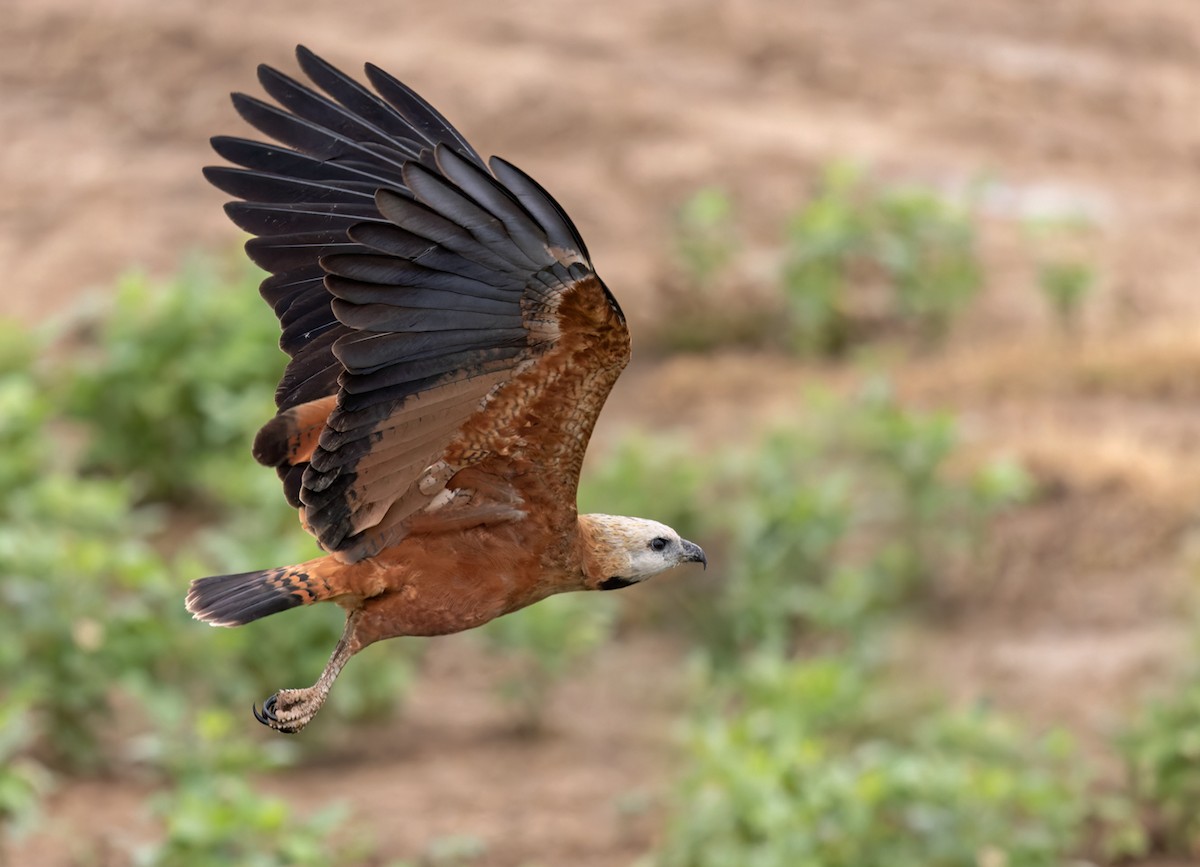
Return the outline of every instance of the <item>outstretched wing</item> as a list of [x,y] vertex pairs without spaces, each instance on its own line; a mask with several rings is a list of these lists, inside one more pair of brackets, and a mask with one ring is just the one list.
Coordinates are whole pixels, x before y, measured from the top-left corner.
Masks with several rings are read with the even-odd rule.
[[629,355],[629,336],[619,306],[592,269],[584,243],[562,209],[535,181],[502,159],[483,160],[433,108],[397,80],[370,64],[365,69],[375,94],[302,47],[296,49],[301,68],[322,94],[265,65],[258,78],[277,106],[237,93],[232,100],[244,119],[281,145],[224,137],[212,139],[216,152],[239,167],[207,167],[206,178],[237,199],[226,210],[237,225],[256,236],[246,244],[249,256],[270,273],[260,290],[282,321],[281,347],[292,357],[275,396],[279,413],[257,436],[254,455],[279,469],[289,499],[324,548],[352,561],[371,556],[419,527],[430,530],[521,518],[536,507],[573,521],[579,470],[594,421]]

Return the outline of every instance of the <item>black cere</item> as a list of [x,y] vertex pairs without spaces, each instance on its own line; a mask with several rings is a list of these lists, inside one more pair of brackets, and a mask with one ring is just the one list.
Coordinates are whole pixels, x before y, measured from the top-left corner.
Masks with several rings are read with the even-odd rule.
[[669,543],[667,539],[663,537],[655,537],[649,544],[650,548],[655,551],[662,551],[666,549]]
[[636,582],[619,577],[613,576],[599,583],[599,589],[604,590],[615,590],[630,586]]

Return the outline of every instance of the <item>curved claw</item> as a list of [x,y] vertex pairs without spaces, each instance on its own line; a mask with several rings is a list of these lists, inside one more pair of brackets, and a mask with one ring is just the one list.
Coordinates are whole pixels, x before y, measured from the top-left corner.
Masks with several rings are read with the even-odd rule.
[[256,706],[252,706],[254,716],[259,723],[275,729],[274,723],[278,722],[274,712],[277,698],[277,694],[269,697],[264,704],[261,712]]

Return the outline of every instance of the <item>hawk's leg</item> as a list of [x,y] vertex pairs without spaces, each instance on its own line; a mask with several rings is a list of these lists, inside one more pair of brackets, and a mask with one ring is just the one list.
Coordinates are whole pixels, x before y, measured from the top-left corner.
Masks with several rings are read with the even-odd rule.
[[262,711],[254,708],[254,715],[259,722],[277,731],[288,733],[297,733],[307,725],[322,707],[335,680],[349,659],[365,645],[355,633],[357,621],[362,609],[355,609],[348,614],[344,630],[325,668],[315,684],[306,688],[280,690],[265,701]]

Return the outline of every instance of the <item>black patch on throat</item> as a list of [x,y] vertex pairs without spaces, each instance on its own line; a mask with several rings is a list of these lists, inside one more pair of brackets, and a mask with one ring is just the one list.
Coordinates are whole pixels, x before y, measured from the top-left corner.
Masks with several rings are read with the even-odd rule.
[[615,576],[600,582],[598,586],[600,590],[604,591],[621,589],[630,586],[637,582]]

